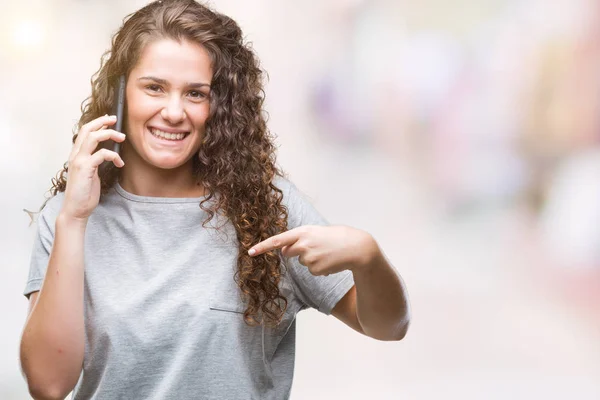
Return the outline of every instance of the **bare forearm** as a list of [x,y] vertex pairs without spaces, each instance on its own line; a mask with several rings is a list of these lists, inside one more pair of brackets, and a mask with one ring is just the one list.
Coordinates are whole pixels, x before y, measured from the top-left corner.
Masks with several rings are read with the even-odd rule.
[[50,393],[54,396],[66,391],[65,395],[72,389],[80,375],[84,354],[83,284],[84,258],[83,254],[85,230],[86,224],[59,216],[56,221],[55,238],[45,278],[36,303],[26,323],[21,341],[21,361],[23,370],[31,390],[40,393]]
[[410,317],[410,309],[407,290],[400,276],[391,264],[386,259],[383,253],[373,240],[371,251],[372,255],[364,265],[352,269],[356,288],[357,316],[365,334],[378,340],[399,340],[403,338],[408,328]]

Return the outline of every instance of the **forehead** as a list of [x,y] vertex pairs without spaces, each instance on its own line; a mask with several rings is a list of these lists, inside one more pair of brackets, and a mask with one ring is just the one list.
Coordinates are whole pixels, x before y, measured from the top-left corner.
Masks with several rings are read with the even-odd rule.
[[210,55],[204,47],[196,43],[185,40],[180,42],[170,39],[161,39],[156,41],[151,42],[145,46],[136,65],[130,73],[135,76],[144,76],[148,75],[165,79],[172,83],[183,82],[201,82],[210,83],[212,76],[212,69]]

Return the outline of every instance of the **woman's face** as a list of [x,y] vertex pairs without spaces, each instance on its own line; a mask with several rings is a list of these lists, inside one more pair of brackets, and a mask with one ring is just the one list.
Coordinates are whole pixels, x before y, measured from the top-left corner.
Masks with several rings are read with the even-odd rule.
[[148,44],[144,49],[138,62],[128,77],[126,89],[127,112],[124,130],[127,136],[127,149],[123,155],[127,167],[136,169],[135,164],[144,163],[163,169],[170,169],[178,167],[186,163],[198,152],[205,130],[205,123],[209,115],[209,98],[212,69],[208,52],[200,45],[184,40],[180,43],[170,39],[162,39]]

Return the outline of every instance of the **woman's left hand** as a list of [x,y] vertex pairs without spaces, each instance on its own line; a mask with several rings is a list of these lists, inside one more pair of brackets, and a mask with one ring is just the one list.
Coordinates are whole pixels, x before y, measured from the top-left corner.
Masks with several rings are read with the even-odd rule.
[[333,274],[346,270],[354,270],[368,265],[376,256],[379,249],[377,243],[369,233],[347,226],[301,226],[271,237],[253,246],[248,252],[250,256],[256,256],[273,250],[280,249],[284,257],[299,257],[299,262],[308,268],[311,274],[316,276]]

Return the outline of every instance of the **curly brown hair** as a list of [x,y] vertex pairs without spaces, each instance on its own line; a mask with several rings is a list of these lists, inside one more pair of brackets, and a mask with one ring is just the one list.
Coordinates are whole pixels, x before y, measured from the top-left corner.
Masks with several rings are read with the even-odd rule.
[[[102,55],[100,69],[91,77],[92,93],[81,105],[82,114],[76,128],[77,132],[86,123],[110,112],[113,101],[113,88],[121,74],[127,76],[136,64],[144,47],[150,42],[166,38],[179,41],[186,40],[201,44],[210,54],[213,71],[210,98],[210,112],[201,146],[194,160],[194,172],[199,183],[203,185],[207,196],[199,205],[208,215],[202,226],[212,219],[217,212],[225,216],[235,227],[238,243],[237,269],[234,278],[247,305],[243,319],[250,327],[262,324],[272,327],[280,322],[287,307],[287,300],[278,289],[284,265],[278,252],[271,252],[252,258],[246,253],[253,245],[271,236],[287,230],[288,209],[282,204],[283,192],[272,183],[275,175],[285,176],[275,162],[274,138],[267,129],[263,106],[264,99],[263,76],[258,60],[250,46],[242,36],[242,31],[234,20],[192,0],[157,0],[125,17],[122,27],[113,35],[111,48]],[[120,170],[111,164],[100,175],[102,194],[106,194],[118,178]],[[51,195],[66,191],[68,166],[66,162],[62,169],[52,181]],[[77,136],[76,132],[72,139],[74,144]]]

